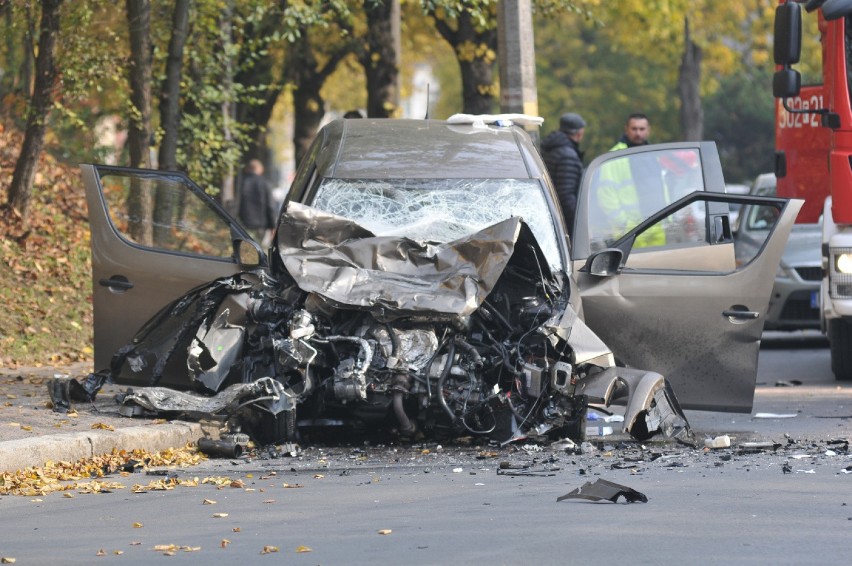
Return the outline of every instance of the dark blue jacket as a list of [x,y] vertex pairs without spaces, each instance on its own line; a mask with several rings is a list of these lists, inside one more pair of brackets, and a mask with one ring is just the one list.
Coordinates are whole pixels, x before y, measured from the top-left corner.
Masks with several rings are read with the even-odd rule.
[[570,139],[565,132],[558,130],[546,136],[541,143],[541,153],[556,191],[569,232],[573,227],[579,187],[583,172],[582,156],[577,143]]

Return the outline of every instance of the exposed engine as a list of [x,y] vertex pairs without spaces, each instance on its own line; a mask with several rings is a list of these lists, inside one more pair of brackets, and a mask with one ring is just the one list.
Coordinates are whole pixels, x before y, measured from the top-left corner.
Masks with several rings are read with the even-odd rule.
[[[269,351],[271,359],[257,359],[245,377],[249,380],[272,374],[291,394],[286,401],[264,405],[272,412],[295,409],[289,398],[298,397],[298,421],[303,427],[330,421],[357,425],[387,423],[404,437],[419,433],[491,435],[503,439],[534,424],[541,426],[543,415],[549,423],[544,429],[555,432],[573,425],[575,437],[584,408],[573,396],[572,351],[566,346],[558,352],[545,334],[543,323],[551,318],[559,300],[554,288],[545,289],[541,277],[510,265],[487,300],[468,317],[410,316],[380,322],[371,312],[333,309],[316,295],[308,295],[298,309],[288,302],[275,308],[256,306],[252,311],[272,318],[256,320],[257,326],[249,341],[248,351]],[[291,310],[282,323],[281,309]]]

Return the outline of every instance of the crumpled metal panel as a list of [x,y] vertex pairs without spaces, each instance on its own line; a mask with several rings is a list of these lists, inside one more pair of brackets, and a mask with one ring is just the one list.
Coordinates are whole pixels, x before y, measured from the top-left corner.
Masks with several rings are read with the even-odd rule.
[[278,240],[280,257],[289,274],[303,291],[313,292],[339,305],[362,308],[377,312],[389,311],[467,316],[477,309],[493,288],[514,252],[516,244],[523,231],[532,239],[531,234],[520,218],[510,218],[471,235],[446,244],[434,245],[397,237],[378,237],[350,220],[296,203],[290,203],[279,227]]
[[[137,405],[147,410],[157,412],[194,414],[208,416],[225,415],[235,412],[238,407],[249,403],[260,404],[266,402],[279,402],[288,397],[282,385],[274,379],[267,377],[248,383],[231,385],[215,395],[210,396],[189,392],[185,392],[163,387],[149,387],[135,388],[120,396],[120,405]],[[295,401],[291,400],[286,408],[291,410],[295,405]]]

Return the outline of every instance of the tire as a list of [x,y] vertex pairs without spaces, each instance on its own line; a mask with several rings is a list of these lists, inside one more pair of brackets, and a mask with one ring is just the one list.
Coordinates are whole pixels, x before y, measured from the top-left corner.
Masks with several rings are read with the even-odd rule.
[[263,445],[279,444],[297,441],[296,409],[288,411],[283,411],[277,415],[273,415],[264,411],[261,417],[259,425],[256,431],[256,440]]
[[833,319],[828,322],[828,336],[830,345],[831,361],[832,370],[837,381],[852,381],[852,325],[844,319]]

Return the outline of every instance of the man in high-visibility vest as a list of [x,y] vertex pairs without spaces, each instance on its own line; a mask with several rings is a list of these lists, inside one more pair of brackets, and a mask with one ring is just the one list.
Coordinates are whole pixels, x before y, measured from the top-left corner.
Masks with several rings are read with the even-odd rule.
[[[654,188],[653,192],[658,194],[653,200],[658,201],[663,189],[660,167],[652,157],[638,156],[637,157],[614,160],[607,163],[601,168],[600,185],[597,193],[598,205],[609,220],[614,231],[613,236],[617,237],[641,222],[650,214],[660,209],[659,202],[650,203],[652,195],[645,195],[646,186],[636,187],[637,178]],[[645,114],[635,113],[628,117],[623,134],[609,151],[615,151],[648,144],[651,129],[649,119]],[[654,225],[636,238],[635,247],[659,246],[665,244],[665,233],[662,226]]]

